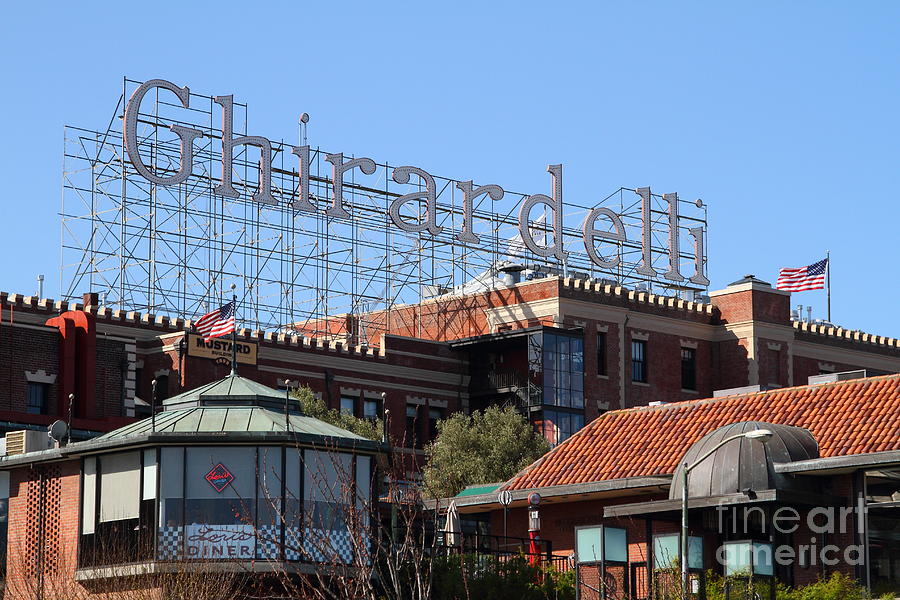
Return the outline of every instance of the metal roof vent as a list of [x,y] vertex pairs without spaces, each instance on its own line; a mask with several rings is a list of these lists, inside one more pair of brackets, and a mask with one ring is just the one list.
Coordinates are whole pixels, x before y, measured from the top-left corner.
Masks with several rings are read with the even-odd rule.
[[867,377],[867,371],[863,369],[864,370],[857,370],[832,373],[827,373],[808,377],[808,385],[816,385],[863,378]]

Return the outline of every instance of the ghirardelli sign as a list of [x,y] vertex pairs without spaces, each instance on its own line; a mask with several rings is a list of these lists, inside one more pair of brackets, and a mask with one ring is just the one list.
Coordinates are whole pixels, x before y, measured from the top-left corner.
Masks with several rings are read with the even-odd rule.
[[[685,228],[693,243],[693,272],[682,274],[679,229],[679,199],[676,193],[664,194],[665,218],[652,208],[650,187],[639,187],[634,190],[641,214],[640,256],[634,262],[634,273],[646,279],[662,278],[676,285],[687,280],[698,287],[710,284],[704,273],[704,229],[703,225]],[[180,139],[180,165],[176,172],[155,170],[140,153],[137,130],[141,105],[148,93],[170,92],[185,109],[190,108],[190,89],[162,79],[155,79],[139,85],[127,102],[124,121],[124,144],[131,163],[143,178],[157,186],[175,186],[184,182],[194,173],[194,144],[205,132],[189,125],[174,123],[167,127]],[[550,177],[550,194],[537,193],[525,196],[518,207],[518,236],[523,246],[534,255],[565,265],[572,248],[566,249],[564,229],[563,169],[561,163],[547,167]],[[310,145],[291,146],[299,179],[294,195],[287,204],[295,211],[323,214],[333,219],[351,219],[343,190],[348,177],[356,171],[368,176],[376,171],[376,163],[370,158],[345,158],[343,153],[327,154],[325,160],[331,164],[330,201],[324,203],[310,195]],[[213,191],[216,196],[235,199],[241,198],[233,180],[234,151],[244,145],[259,148],[258,186],[250,199],[262,205],[279,206],[272,187],[272,141],[260,135],[234,135],[234,97],[226,95],[212,98],[221,108],[222,122],[221,145],[221,174]],[[393,198],[386,207],[387,216],[394,227],[410,234],[436,236],[448,233],[438,219],[438,190],[434,177],[422,168],[407,165],[392,168],[391,179],[398,184],[416,184],[416,190]],[[622,215],[607,207],[597,206],[586,212],[579,227],[585,255],[600,270],[609,271],[621,266],[621,253],[614,250],[628,240]],[[497,184],[476,185],[472,180],[455,182],[458,204],[453,210],[461,215],[457,230],[451,232],[453,241],[462,246],[479,244],[479,236],[473,227],[473,206],[483,196],[497,201],[504,197],[505,190]],[[653,267],[653,234],[667,235],[668,266],[662,273]],[[536,240],[533,213],[536,208],[544,210],[550,235]]]

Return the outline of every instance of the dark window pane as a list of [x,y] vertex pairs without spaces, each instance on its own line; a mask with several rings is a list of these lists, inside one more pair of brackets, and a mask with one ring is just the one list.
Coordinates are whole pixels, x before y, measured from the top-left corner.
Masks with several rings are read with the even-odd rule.
[[363,409],[364,410],[363,415],[366,419],[374,420],[378,418],[378,400],[373,400],[367,399],[364,400]]
[[681,388],[689,390],[696,390],[696,350],[692,348],[681,348],[681,369],[682,381]]
[[647,382],[646,340],[632,340],[632,380],[636,382]]
[[407,405],[406,412],[406,447],[413,447],[419,445],[420,441],[419,437],[417,433],[418,409],[418,405]]
[[607,375],[607,365],[606,332],[599,332],[597,335],[597,375]]
[[48,384],[29,382],[27,386],[26,412],[30,414],[47,414],[47,406]]
[[443,417],[443,409],[431,408],[429,410],[429,436],[430,440],[434,440],[438,434],[437,424]]

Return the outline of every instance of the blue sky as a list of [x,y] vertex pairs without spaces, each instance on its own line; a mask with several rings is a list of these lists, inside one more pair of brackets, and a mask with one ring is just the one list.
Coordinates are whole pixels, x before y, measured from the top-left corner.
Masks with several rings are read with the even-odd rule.
[[[715,290],[749,272],[774,283],[779,266],[804,266],[832,252],[833,321],[850,328],[900,337],[900,282],[898,262],[898,165],[900,137],[900,4],[887,2],[631,3],[451,3],[154,3],[16,4],[5,7],[0,30],[0,60],[4,84],[0,104],[3,234],[0,238],[0,290],[31,294],[38,272],[48,275],[44,295],[58,296],[60,179],[63,124],[104,128],[120,92],[123,75],[139,80],[161,77],[205,94],[231,94],[250,105],[250,132],[273,138],[292,138],[299,112],[311,113],[310,138],[315,144],[396,164],[414,164],[441,176],[497,183],[512,191],[548,193],[547,163],[564,163],[566,197],[587,198],[627,186],[702,198],[709,206],[709,275]],[[814,317],[825,317],[825,294],[805,291],[792,302],[815,306]]]

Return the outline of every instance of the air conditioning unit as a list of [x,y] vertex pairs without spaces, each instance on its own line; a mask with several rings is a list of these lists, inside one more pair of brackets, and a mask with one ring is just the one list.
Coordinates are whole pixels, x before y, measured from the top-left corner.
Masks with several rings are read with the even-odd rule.
[[823,374],[808,377],[808,385],[816,385],[828,383],[832,383],[849,380],[863,378],[867,377],[867,372],[863,369],[859,370]]
[[7,433],[5,439],[5,447],[7,456],[17,455],[44,450],[52,447],[52,442],[47,433],[43,431],[27,430],[20,430]]

